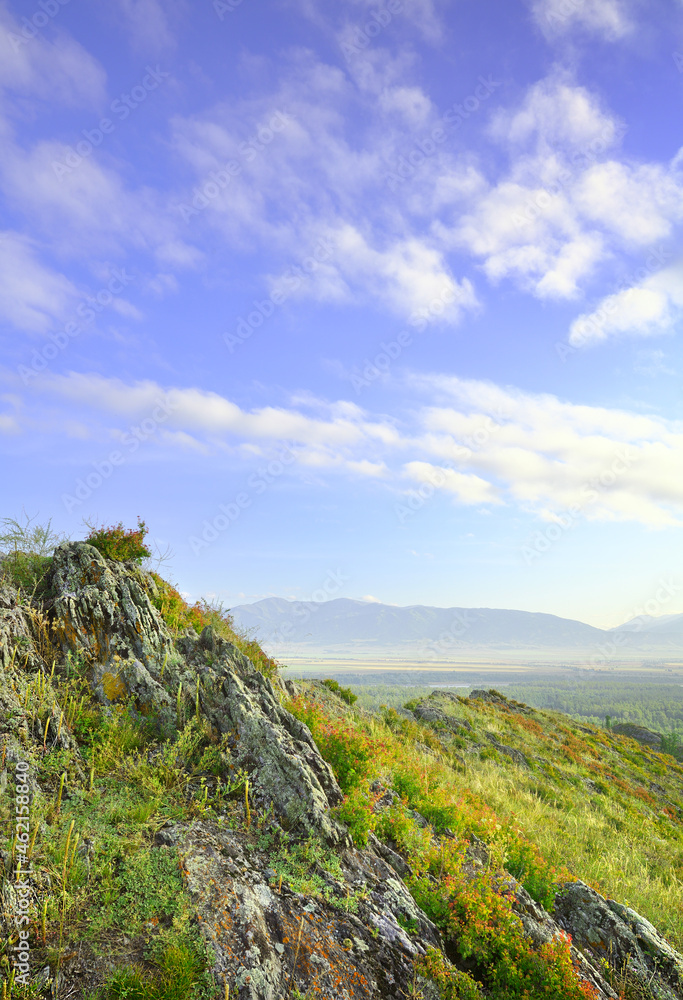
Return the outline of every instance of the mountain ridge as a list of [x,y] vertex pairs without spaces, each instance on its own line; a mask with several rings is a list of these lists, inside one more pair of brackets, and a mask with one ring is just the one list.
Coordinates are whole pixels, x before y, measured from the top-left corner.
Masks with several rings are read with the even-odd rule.
[[419,604],[398,606],[347,598],[335,598],[321,602],[291,601],[273,596],[248,605],[234,606],[229,612],[241,628],[255,629],[261,642],[281,653],[296,646],[308,651],[336,651],[341,648],[362,648],[370,652],[418,655],[422,651],[426,659],[441,654],[483,650],[572,651],[576,653],[597,654],[604,648],[638,652],[671,652],[683,644],[683,615],[666,616],[662,621],[644,616],[612,629],[600,629],[580,621],[546,613],[490,608],[439,607]]

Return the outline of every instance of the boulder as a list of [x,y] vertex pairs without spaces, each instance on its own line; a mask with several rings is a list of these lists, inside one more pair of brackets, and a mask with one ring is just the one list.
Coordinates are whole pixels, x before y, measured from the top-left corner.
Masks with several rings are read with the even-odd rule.
[[646,987],[660,1000],[679,1000],[683,995],[683,956],[671,948],[648,921],[630,908],[610,899],[605,899],[596,891],[579,880],[561,886],[555,900],[555,919],[558,925],[572,935],[573,942],[595,968],[605,958],[616,971],[625,965],[634,979]]
[[116,655],[125,660],[136,659],[148,666],[153,662],[159,664],[173,649],[172,638],[159,613],[150,602],[149,593],[154,587],[153,579],[132,563],[120,563],[104,558],[96,548],[84,542],[67,542],[55,548],[52,565],[45,582],[51,594],[50,614],[56,639],[64,654],[71,653],[80,656],[89,664],[111,662]]

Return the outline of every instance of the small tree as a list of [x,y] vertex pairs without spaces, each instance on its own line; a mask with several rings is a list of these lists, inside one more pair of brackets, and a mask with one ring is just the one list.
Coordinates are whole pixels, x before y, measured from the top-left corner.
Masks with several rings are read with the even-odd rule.
[[143,559],[152,555],[151,551],[143,541],[148,530],[145,523],[138,516],[136,529],[125,529],[123,523],[108,528],[87,524],[91,529],[86,541],[100,551],[104,557],[117,561],[133,561],[139,565]]

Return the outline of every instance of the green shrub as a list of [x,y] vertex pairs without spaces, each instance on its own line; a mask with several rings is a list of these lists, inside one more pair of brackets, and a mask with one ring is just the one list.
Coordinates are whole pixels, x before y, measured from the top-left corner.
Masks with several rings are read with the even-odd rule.
[[479,1000],[483,995],[479,985],[469,974],[462,972],[450,965],[439,950],[428,946],[426,955],[420,958],[416,964],[416,971],[425,977],[433,981],[438,986],[443,1000]]
[[351,706],[359,699],[350,688],[342,688],[337,681],[330,679],[326,679],[322,681],[323,685],[336,694],[346,703]]
[[308,726],[323,757],[332,767],[341,788],[347,794],[369,776],[373,751],[372,740],[340,720],[327,718],[318,706],[299,697],[288,704],[288,708],[294,715]]
[[148,530],[145,523],[138,518],[137,529],[125,529],[123,523],[107,528],[88,525],[91,529],[90,533],[85,540],[99,550],[104,557],[120,562],[131,561],[140,564],[144,558],[151,556],[151,550],[145,545],[144,540]]
[[413,876],[407,881],[417,903],[442,931],[462,961],[470,962],[493,1000],[508,1000],[513,997],[535,1000],[551,997],[561,997],[565,1000],[579,1000],[596,995],[588,984],[579,982],[572,966],[569,937],[564,934],[536,950],[523,936],[520,918],[514,913],[508,900],[497,893],[492,883],[491,873],[482,873],[471,881],[463,871],[447,875],[440,884],[434,885],[424,876]]
[[554,900],[557,892],[559,880],[555,871],[541,856],[537,849],[530,843],[516,839],[508,846],[505,856],[505,866],[511,875],[519,881],[533,899],[542,906],[551,914],[554,909]]
[[359,847],[366,847],[369,835],[373,826],[373,818],[370,796],[366,793],[355,789],[351,794],[347,795],[343,803],[334,810],[335,817],[348,828],[355,845]]
[[2,559],[0,566],[0,575],[6,578],[16,587],[28,593],[32,596],[39,592],[46,573],[51,564],[51,555],[57,544],[64,540],[63,536],[52,531],[50,519],[46,525],[32,525],[35,519],[24,515],[24,524],[13,518],[3,518],[0,522],[0,552]]

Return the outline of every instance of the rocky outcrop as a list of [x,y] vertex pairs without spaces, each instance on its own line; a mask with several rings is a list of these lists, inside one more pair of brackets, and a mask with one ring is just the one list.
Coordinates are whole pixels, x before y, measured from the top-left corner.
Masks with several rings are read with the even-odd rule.
[[643,986],[647,986],[658,1000],[679,1000],[683,993],[683,956],[672,949],[647,920],[631,909],[611,899],[606,899],[580,880],[561,887],[555,901],[555,919],[558,925],[571,934],[575,945],[594,966],[599,966],[601,959],[607,959],[612,967],[618,970],[625,965],[634,979]]
[[[253,776],[253,791],[256,802],[272,803],[280,820],[290,828],[316,834],[330,844],[351,844],[346,830],[331,817],[329,809],[341,803],[343,795],[330,766],[322,758],[308,728],[281,706],[270,680],[256,670],[246,656],[230,643],[215,635],[208,626],[199,637],[188,632],[180,643],[185,663],[185,684],[189,679],[190,692],[196,688],[201,712],[221,734],[237,733],[234,764]],[[183,681],[177,667],[172,665],[169,674]]]
[[468,721],[455,718],[451,716],[433,704],[431,704],[427,701],[420,701],[413,709],[414,716],[426,722],[434,723],[439,727],[449,730],[455,734],[464,730],[471,731],[472,727]]
[[[183,876],[203,938],[211,948],[214,976],[244,1000],[274,1000],[299,994],[334,1000],[386,1000],[410,995],[439,1000],[436,988],[415,973],[415,960],[431,947],[444,950],[438,930],[416,903],[405,884],[415,873],[395,842],[384,843],[370,833],[367,850],[356,850],[346,828],[333,817],[344,797],[333,772],[320,753],[308,728],[282,707],[274,684],[235,646],[207,627],[199,636],[191,628],[175,641],[152,603],[155,581],[134,565],[111,562],[87,543],[68,543],[57,547],[43,593],[44,607],[24,605],[11,587],[0,587],[0,665],[5,672],[0,692],[1,751],[0,788],[8,782],[7,763],[17,763],[29,746],[40,757],[57,748],[72,760],[69,770],[85,785],[79,747],[56,700],[37,711],[33,693],[49,683],[45,660],[37,644],[38,616],[49,613],[53,637],[64,655],[71,654],[86,665],[91,691],[107,709],[124,701],[145,715],[157,715],[174,735],[196,715],[195,726],[219,749],[215,778],[230,787],[229,775],[241,775],[234,785],[244,797],[243,828],[228,830],[226,817],[165,825],[156,833],[156,846],[178,849]],[[526,936],[536,948],[565,932],[572,935],[572,956],[580,975],[594,986],[598,1000],[616,1000],[618,993],[605,979],[604,959],[617,971],[626,963],[633,980],[660,1000],[683,999],[683,960],[642,916],[578,882],[561,885],[552,917],[507,872],[500,872],[497,889],[508,897]],[[436,697],[456,697],[439,692],[415,705],[412,717],[430,724],[445,747],[459,734],[475,738],[471,724],[442,710]],[[491,867],[491,855],[487,845],[473,837],[463,859],[463,870],[473,879]],[[371,787],[376,812],[396,804],[398,793],[376,781]],[[524,767],[529,765],[525,755],[487,732],[489,744]],[[516,707],[495,692],[474,690],[469,699]],[[429,821],[413,810],[415,826],[426,830]],[[281,691],[296,695],[292,682],[279,682]],[[434,748],[415,742],[420,753],[434,755]],[[291,859],[308,859],[304,873]],[[17,900],[5,898],[9,913]],[[32,777],[31,792],[42,794]],[[1,856],[7,871],[12,858]]]
[[503,754],[508,757],[516,763],[528,768],[529,763],[525,755],[520,751],[514,748],[499,742],[495,734],[488,732],[486,734],[488,740],[498,752]]
[[159,614],[150,601],[149,594],[156,587],[152,578],[132,563],[120,563],[105,559],[97,549],[84,542],[67,542],[55,548],[52,565],[46,580],[46,586],[51,595],[50,614],[56,638],[64,654],[70,653],[80,655],[86,663],[107,663],[117,656],[124,660],[137,659],[146,666],[161,662],[173,649],[172,638]]
[[650,747],[655,750],[661,750],[662,738],[660,734],[645,727],[632,723],[625,722],[616,724],[612,726],[610,731],[616,734],[627,736],[636,740],[640,743]]
[[[430,947],[441,947],[439,932],[419,908],[394,870],[371,851],[345,850],[336,855],[334,867],[318,860],[311,865],[310,876],[317,884],[316,894],[296,892],[280,880],[267,855],[255,848],[247,834],[200,822],[163,828],[156,837],[159,844],[177,846],[181,856],[183,876],[195,907],[201,930],[215,957],[213,971],[219,981],[237,985],[241,1000],[275,1000],[292,994],[295,986],[301,995],[343,1000],[409,996],[414,977],[413,962]],[[418,986],[424,987],[424,996],[439,1000],[432,985],[418,977]]]

